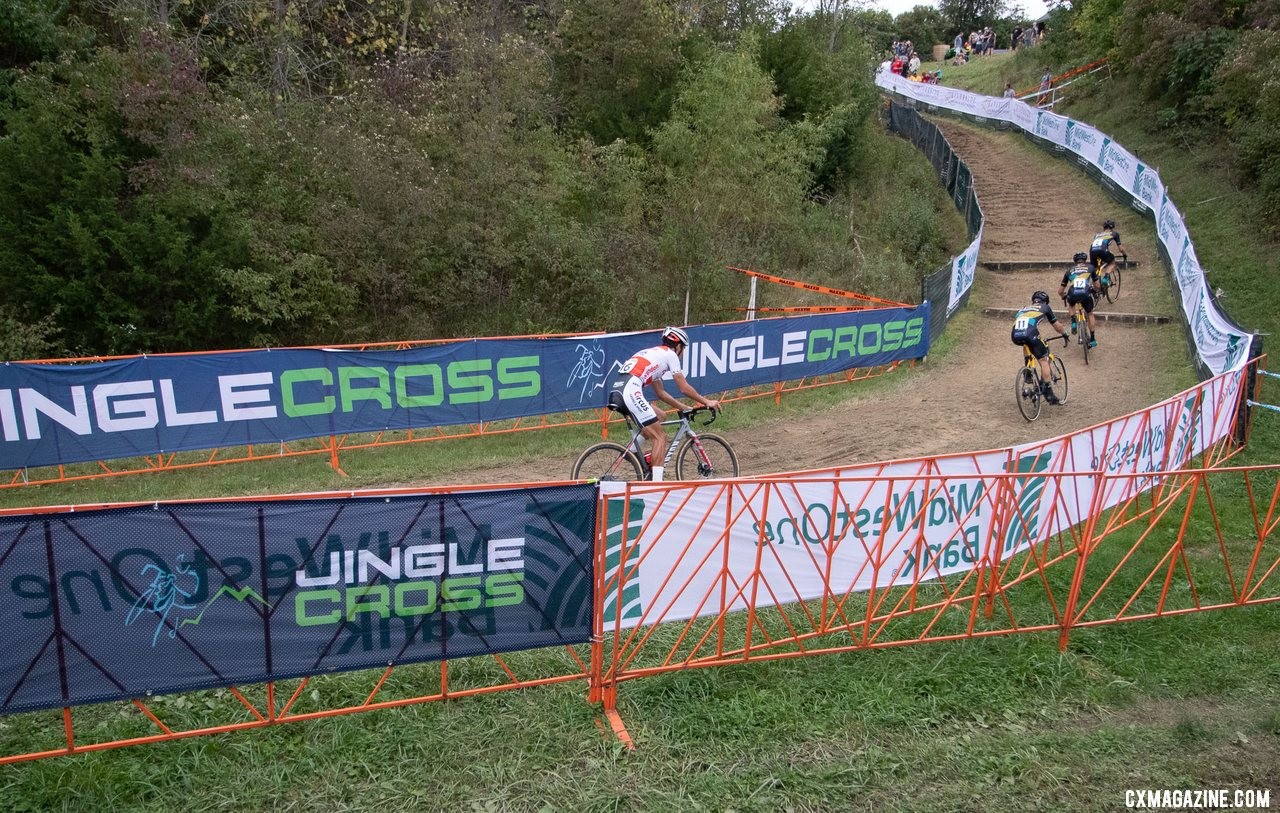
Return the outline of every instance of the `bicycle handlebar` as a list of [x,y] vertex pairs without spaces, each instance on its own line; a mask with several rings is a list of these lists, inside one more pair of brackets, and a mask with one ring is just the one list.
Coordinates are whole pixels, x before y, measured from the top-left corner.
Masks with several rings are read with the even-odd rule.
[[691,420],[700,413],[706,411],[710,411],[710,416],[708,420],[701,422],[705,426],[714,423],[718,416],[718,410],[712,409],[702,406],[687,410],[680,410],[678,413],[681,419],[687,420]]

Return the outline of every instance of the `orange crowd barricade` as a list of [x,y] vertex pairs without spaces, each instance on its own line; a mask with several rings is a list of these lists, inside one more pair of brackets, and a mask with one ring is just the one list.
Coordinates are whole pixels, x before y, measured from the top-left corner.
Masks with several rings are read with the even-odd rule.
[[[600,483],[596,491],[589,643],[455,659],[362,672],[363,689],[349,675],[336,691],[329,675],[212,690],[195,695],[210,710],[196,723],[174,724],[172,703],[162,697],[11,715],[1,739],[0,764],[301,721],[464,696],[579,681],[605,715],[607,730],[631,745],[617,702],[624,683],[684,670],[1025,633],[1051,634],[1064,649],[1077,629],[1280,602],[1280,464],[1236,465],[1244,445],[1236,430],[1246,373],[1239,371],[1217,377],[1143,410],[1061,437],[1015,447],[726,480]],[[129,735],[96,740],[104,717],[121,716],[123,707],[134,722]],[[475,487],[427,490],[443,494],[495,488]],[[353,492],[362,498],[406,491]]]

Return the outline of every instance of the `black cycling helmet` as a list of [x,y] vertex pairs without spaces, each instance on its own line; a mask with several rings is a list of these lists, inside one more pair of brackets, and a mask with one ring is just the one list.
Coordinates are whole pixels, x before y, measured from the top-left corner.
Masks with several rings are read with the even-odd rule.
[[1088,258],[1087,254],[1083,252],[1076,252],[1073,257],[1073,262],[1078,263],[1083,263],[1087,262]]
[[689,338],[687,334],[683,329],[677,327],[669,326],[664,328],[661,335],[661,339],[663,343],[673,347],[682,346],[688,347],[689,342]]
[[1044,291],[1040,290],[1033,293],[1031,299],[1034,304],[1048,304],[1049,300],[1048,294]]
[[1103,222],[1103,229],[1114,229],[1116,224],[1114,220],[1108,219]]

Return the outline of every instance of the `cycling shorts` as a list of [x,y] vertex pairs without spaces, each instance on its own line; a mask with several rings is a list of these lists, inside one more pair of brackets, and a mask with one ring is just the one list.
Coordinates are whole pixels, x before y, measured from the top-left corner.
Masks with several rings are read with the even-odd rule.
[[1090,261],[1094,266],[1098,265],[1100,260],[1102,265],[1109,265],[1115,261],[1114,255],[1109,249],[1103,248],[1090,248]]
[[1037,333],[1032,334],[1024,333],[1014,330],[1011,334],[1011,340],[1016,345],[1025,346],[1029,348],[1032,354],[1037,360],[1042,359],[1049,354],[1049,350],[1047,346]]
[[622,402],[630,416],[642,427],[648,426],[658,421],[659,417],[643,393],[643,385],[637,376],[627,376],[625,380],[615,382],[613,391],[621,393]]
[[1069,305],[1073,306],[1078,303],[1082,304],[1086,313],[1093,313],[1095,304],[1094,294],[1088,290],[1080,294],[1074,290],[1069,290],[1067,294],[1066,300]]

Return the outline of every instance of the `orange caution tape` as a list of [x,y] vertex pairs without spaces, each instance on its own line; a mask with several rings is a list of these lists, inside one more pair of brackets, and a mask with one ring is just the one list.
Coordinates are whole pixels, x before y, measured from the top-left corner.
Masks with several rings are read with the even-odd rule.
[[736,271],[774,283],[804,290],[863,301],[876,303],[887,306],[898,307],[912,307],[911,304],[892,301],[862,294],[824,286],[796,281],[746,269],[729,266],[725,266],[730,270]]

